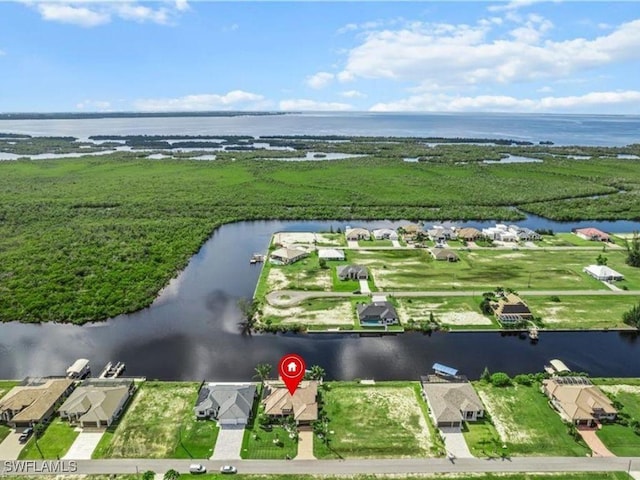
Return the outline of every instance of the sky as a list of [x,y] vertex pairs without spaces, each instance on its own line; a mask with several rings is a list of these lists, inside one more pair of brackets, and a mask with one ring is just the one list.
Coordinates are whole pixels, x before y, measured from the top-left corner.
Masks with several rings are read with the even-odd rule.
[[502,112],[640,114],[640,4],[635,2],[529,1],[421,2],[235,1],[56,1],[0,1],[0,112],[187,111],[218,110],[420,112]]

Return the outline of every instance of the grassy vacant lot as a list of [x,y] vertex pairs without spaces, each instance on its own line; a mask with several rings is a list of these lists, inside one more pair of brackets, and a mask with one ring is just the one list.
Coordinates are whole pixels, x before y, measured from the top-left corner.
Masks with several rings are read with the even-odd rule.
[[551,452],[558,456],[583,456],[591,451],[587,448],[575,442],[567,432],[567,428],[562,421],[560,417],[549,405],[546,397],[540,392],[538,383],[530,387],[519,385],[502,388],[497,388],[483,382],[478,382],[474,384],[500,436],[502,442],[506,444],[511,455],[547,455]]
[[94,458],[159,458],[184,457],[189,455],[180,445],[180,435],[184,445],[195,456],[201,458],[209,457],[217,435],[217,429],[196,421],[192,410],[197,396],[198,383],[174,382],[146,382],[140,387],[127,411],[116,428],[104,435],[94,453]]
[[335,298],[318,298],[307,300],[298,305],[286,308],[281,308],[273,307],[267,304],[263,308],[263,322],[269,322],[273,324],[283,324],[287,325],[296,324],[302,325],[309,329],[316,328],[337,328],[337,327],[350,329],[354,327],[355,316],[354,316],[351,299]]
[[[582,272],[584,266],[595,263],[598,252],[575,250],[561,251],[527,250],[510,251],[501,250],[459,251],[460,261],[453,263],[435,261],[426,251],[404,250],[378,251],[353,252],[352,256],[355,262],[368,266],[373,274],[376,285],[384,290],[423,290],[428,291],[457,289],[481,292],[504,286],[518,290],[533,289],[607,289],[603,284]],[[631,289],[640,284],[640,271],[627,266],[624,262],[625,254],[611,251],[606,254],[610,266],[627,276],[628,280],[619,283],[620,287],[626,284]]]
[[49,424],[44,433],[38,441],[39,450],[36,444],[33,434],[19,455],[19,459],[55,459],[63,457],[67,452],[79,434],[69,423],[58,418],[56,418]]
[[629,328],[622,322],[622,315],[637,303],[635,297],[619,296],[559,296],[560,302],[553,301],[548,297],[529,296],[525,298],[534,315],[539,315],[542,319],[544,326],[548,328],[566,328],[577,329],[600,328]]
[[[399,150],[416,150],[415,141],[408,140],[388,147],[366,142],[345,146],[321,145],[326,151],[348,148],[373,154],[363,158],[322,162],[255,161],[256,152],[221,154],[215,162],[137,159],[136,153],[68,160],[1,162],[0,169],[0,263],[4,269],[0,281],[0,317],[5,321],[55,321],[83,323],[137,310],[150,304],[161,287],[183,267],[218,225],[238,220],[269,219],[471,219],[501,218],[509,222],[523,217],[520,213],[505,206],[512,205],[556,219],[579,218],[637,218],[639,212],[640,164],[634,161],[607,159],[576,161],[548,158],[538,164],[453,164],[453,159],[472,157],[485,158],[492,148],[448,146],[436,162],[403,163]],[[584,196],[616,192],[622,181],[627,193],[590,199]],[[516,147],[505,147],[500,151],[518,153]],[[368,185],[366,189],[354,190],[353,184]]]
[[431,450],[435,445],[414,383],[408,382],[381,383],[374,386],[337,382],[328,384],[328,390],[322,393],[323,409],[329,419],[330,443],[328,449],[318,438],[314,439],[314,453],[317,458],[358,457],[423,457],[431,455]]
[[482,297],[478,296],[471,297],[411,297],[397,298],[400,316],[405,323],[411,323],[411,319],[417,324],[431,320],[429,314],[433,313],[434,318],[439,324],[455,330],[473,328],[499,328],[494,318],[481,314],[479,306]]
[[[629,426],[625,426],[618,424],[603,424],[602,428],[596,432],[598,436],[612,452],[618,456],[636,456],[640,450],[640,435],[635,434],[634,430]],[[601,389],[611,396],[622,405],[622,413],[628,415],[630,420],[640,421],[640,385],[620,384],[616,385],[600,385]]]

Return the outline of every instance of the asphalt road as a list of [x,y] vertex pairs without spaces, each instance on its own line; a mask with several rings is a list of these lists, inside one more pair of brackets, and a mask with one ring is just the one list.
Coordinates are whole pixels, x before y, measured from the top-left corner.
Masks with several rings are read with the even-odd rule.
[[[215,461],[192,461],[205,465],[209,472],[215,472],[224,464],[231,463],[237,467],[239,473],[252,474],[320,474],[324,475],[341,474],[377,474],[504,472],[592,472],[640,470],[640,457],[628,458],[618,457],[518,457],[510,459],[457,459],[452,461],[445,459],[362,459],[340,460],[293,460],[289,461],[269,460]],[[69,472],[70,462],[66,461],[66,472],[79,474],[133,474],[151,470],[157,473],[164,473],[171,468],[186,474],[191,460],[113,459],[111,460],[77,460],[77,470]],[[0,465],[0,475],[14,475],[18,461],[2,461]],[[21,474],[41,474],[44,466],[42,462],[32,462],[22,469]],[[49,461],[48,471],[56,461]]]

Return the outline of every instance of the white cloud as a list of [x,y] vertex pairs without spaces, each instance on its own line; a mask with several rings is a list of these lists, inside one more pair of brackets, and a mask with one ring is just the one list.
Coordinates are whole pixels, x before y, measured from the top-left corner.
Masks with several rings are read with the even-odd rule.
[[343,111],[352,110],[353,106],[349,104],[336,102],[324,102],[307,99],[287,99],[279,102],[279,106],[280,110],[287,111]]
[[72,24],[84,27],[92,27],[107,23],[112,19],[108,12],[91,9],[85,6],[74,6],[69,4],[57,3],[37,3],[36,7],[44,20]]
[[134,102],[134,109],[141,111],[195,111],[218,110],[253,110],[258,109],[267,105],[263,96],[258,94],[253,93],[240,90],[234,90],[223,95],[217,94],[203,94],[191,95],[175,98],[145,99],[139,99]]
[[341,92],[341,96],[345,97],[346,98],[365,98],[368,96],[367,95],[357,90],[347,90],[349,91],[345,91]]
[[491,25],[485,23],[476,25],[420,24],[410,29],[384,30],[367,33],[361,44],[349,51],[345,67],[336,77],[340,80],[363,78],[385,78],[403,81],[414,81],[447,85],[472,85],[480,83],[507,83],[537,80],[546,78],[553,79],[565,78],[577,72],[625,61],[640,59],[640,19],[620,25],[610,33],[591,39],[579,38],[557,41],[543,39],[544,35],[552,26],[550,22],[536,15],[529,15],[522,25],[503,38],[487,40]]
[[306,78],[306,84],[312,88],[316,89],[320,89],[325,87],[335,78],[334,74],[327,72],[319,72]]
[[36,9],[44,20],[76,25],[89,28],[109,23],[114,18],[141,23],[154,23],[168,26],[178,14],[190,8],[186,0],[176,0],[174,4],[163,5],[156,8],[140,4],[134,1],[115,1],[109,2],[103,1],[82,0],[67,2],[47,2],[27,1],[26,4]]
[[76,104],[76,109],[85,109],[89,110],[100,111],[109,110],[111,107],[111,103],[107,101],[93,100],[85,100]]
[[628,113],[636,111],[640,106],[640,91],[622,91],[592,92],[578,96],[554,97],[550,96],[536,99],[497,95],[459,96],[440,94],[431,94],[417,95],[393,102],[376,104],[371,107],[371,111],[383,112],[406,111],[435,111],[458,112],[478,111],[499,112],[592,113],[600,113],[604,109],[608,114],[615,110],[618,113]]
[[489,12],[514,11],[532,5],[542,0],[513,0],[500,5],[493,5],[488,7]]

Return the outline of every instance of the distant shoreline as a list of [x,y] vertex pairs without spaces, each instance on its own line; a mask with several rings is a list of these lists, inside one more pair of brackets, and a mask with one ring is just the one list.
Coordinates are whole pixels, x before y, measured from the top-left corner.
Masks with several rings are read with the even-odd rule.
[[257,111],[253,112],[237,111],[216,111],[202,112],[197,112],[80,112],[76,113],[72,112],[42,113],[0,113],[0,120],[46,120],[69,119],[90,119],[113,118],[156,118],[179,117],[224,117],[247,116],[261,116],[284,115],[296,112],[261,112]]

